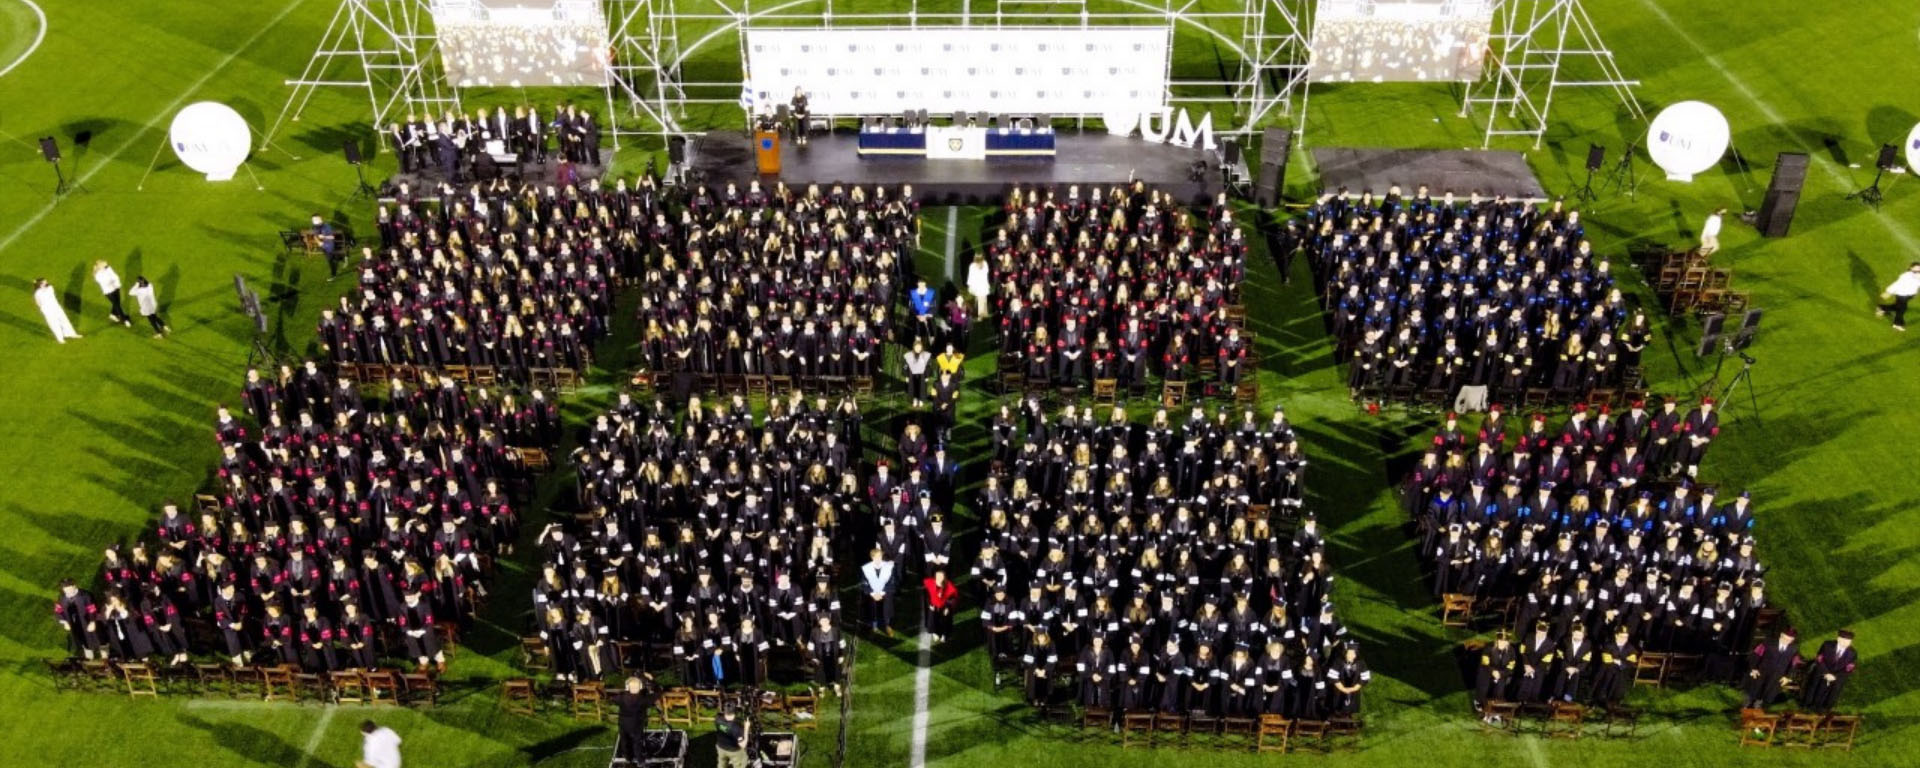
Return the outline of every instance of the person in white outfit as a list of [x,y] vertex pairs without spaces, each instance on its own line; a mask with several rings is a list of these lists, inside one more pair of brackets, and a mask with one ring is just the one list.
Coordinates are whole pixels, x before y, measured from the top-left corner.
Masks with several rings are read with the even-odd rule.
[[1719,238],[1723,224],[1723,219],[1726,209],[1721,207],[1707,217],[1701,231],[1701,243],[1698,249],[1699,255],[1703,257],[1710,256],[1720,248]]
[[128,290],[129,295],[135,300],[136,308],[140,315],[148,321],[153,329],[155,338],[162,338],[170,329],[166,324],[164,319],[159,313],[158,304],[154,286],[143,276],[138,276],[134,286]]
[[1890,301],[1878,308],[1877,315],[1882,316],[1893,314],[1893,329],[1900,331],[1905,331],[1906,314],[1910,303],[1915,296],[1920,294],[1920,262],[1913,262],[1907,271],[1900,274],[1883,292]]
[[976,254],[968,270],[966,281],[967,290],[974,297],[976,304],[976,315],[982,319],[989,316],[988,305],[991,286],[988,265],[983,254]]
[[60,343],[64,344],[67,339],[71,338],[75,339],[82,338],[71,323],[52,286],[45,278],[35,280],[34,298],[50,329]]
[[121,294],[122,284],[116,272],[103,260],[94,262],[92,275],[102,294],[107,298],[110,308],[110,317],[114,322],[131,327],[131,323],[122,306]]

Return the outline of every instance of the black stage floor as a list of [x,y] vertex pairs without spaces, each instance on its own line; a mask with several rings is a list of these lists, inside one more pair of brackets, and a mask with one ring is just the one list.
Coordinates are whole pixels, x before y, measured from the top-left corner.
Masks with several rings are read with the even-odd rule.
[[[1055,158],[1001,158],[979,161],[859,156],[854,132],[812,135],[806,148],[785,144],[779,178],[794,188],[810,184],[913,185],[916,198],[927,204],[974,204],[999,202],[1015,183],[1049,185],[1063,190],[1068,185],[1109,186],[1139,179],[1189,205],[1204,205],[1224,186],[1218,170],[1209,170],[1199,182],[1188,178],[1193,164],[1210,156],[1205,151],[1150,143],[1139,139],[1092,132],[1061,132],[1057,137]],[[743,186],[757,174],[750,139],[742,132],[711,132],[690,143],[689,167],[716,188],[731,180]]]
[[1406,196],[1412,196],[1420,185],[1428,186],[1433,197],[1437,198],[1450,191],[1462,199],[1475,192],[1484,197],[1500,196],[1522,200],[1547,200],[1547,194],[1521,153],[1504,151],[1460,150],[1363,149],[1334,147],[1312,149],[1323,193],[1333,193],[1344,187],[1355,195],[1369,191],[1381,196],[1396,184]]

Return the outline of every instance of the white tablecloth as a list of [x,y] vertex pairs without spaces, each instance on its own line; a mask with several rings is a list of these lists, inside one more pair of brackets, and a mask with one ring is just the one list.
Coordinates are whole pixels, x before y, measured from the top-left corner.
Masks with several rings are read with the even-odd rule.
[[953,159],[984,160],[986,156],[986,141],[987,129],[983,127],[953,126],[931,126],[926,129],[927,137],[927,159]]

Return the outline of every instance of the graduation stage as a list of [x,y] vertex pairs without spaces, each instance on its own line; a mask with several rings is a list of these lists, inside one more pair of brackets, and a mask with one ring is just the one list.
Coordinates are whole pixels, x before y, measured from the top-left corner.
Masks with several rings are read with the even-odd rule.
[[1544,201],[1548,199],[1546,192],[1521,153],[1508,151],[1383,149],[1331,147],[1312,149],[1312,156],[1320,176],[1322,194],[1333,194],[1343,187],[1356,196],[1369,190],[1378,196],[1386,194],[1389,188],[1398,185],[1405,196],[1412,196],[1420,185],[1426,185],[1435,199],[1451,191],[1461,200],[1476,192],[1483,198],[1498,196],[1525,201]]
[[[1014,184],[1049,185],[1063,192],[1068,185],[1079,184],[1086,195],[1094,186],[1105,187],[1141,179],[1154,189],[1173,193],[1182,204],[1203,205],[1224,188],[1222,174],[1213,164],[1212,153],[1097,132],[1063,130],[1056,133],[1054,157],[999,157],[982,160],[929,159],[899,156],[860,156],[858,134],[851,131],[812,135],[804,148],[783,137],[781,180],[799,192],[809,184],[913,185],[916,198],[926,204],[970,204],[999,203]],[[732,180],[742,188],[758,174],[750,139],[743,131],[706,133],[688,142],[688,169],[716,190]],[[1208,169],[1198,181],[1189,177],[1196,162],[1208,162]]]

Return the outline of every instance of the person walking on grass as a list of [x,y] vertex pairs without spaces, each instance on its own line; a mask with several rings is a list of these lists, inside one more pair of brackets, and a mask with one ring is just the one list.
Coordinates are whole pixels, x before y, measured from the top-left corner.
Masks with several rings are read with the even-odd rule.
[[356,764],[356,768],[401,768],[402,762],[399,749],[402,739],[390,728],[378,726],[371,720],[366,720],[359,726],[363,737],[362,757]]
[[83,337],[75,329],[60,302],[58,296],[49,282],[44,278],[38,278],[34,284],[34,299],[50,329],[59,343],[64,344],[68,338],[78,339]]
[[139,314],[148,321],[154,332],[154,338],[162,338],[171,330],[159,312],[155,287],[143,276],[138,276],[134,286],[127,291],[134,300]]
[[1893,328],[1898,331],[1905,331],[1905,317],[1909,304],[1916,294],[1920,294],[1920,260],[1911,264],[1909,268],[1884,289],[1882,297],[1889,300],[1877,309],[1877,316],[1883,317],[1891,313],[1893,320]]
[[1727,209],[1723,207],[1717,209],[1706,218],[1701,233],[1701,241],[1697,252],[1702,258],[1710,256],[1720,249],[1719,237],[1723,226],[1723,218]]
[[92,267],[92,277],[107,300],[110,308],[110,318],[116,323],[131,327],[131,322],[123,309],[121,295],[122,283],[118,275],[105,260],[97,260]]

